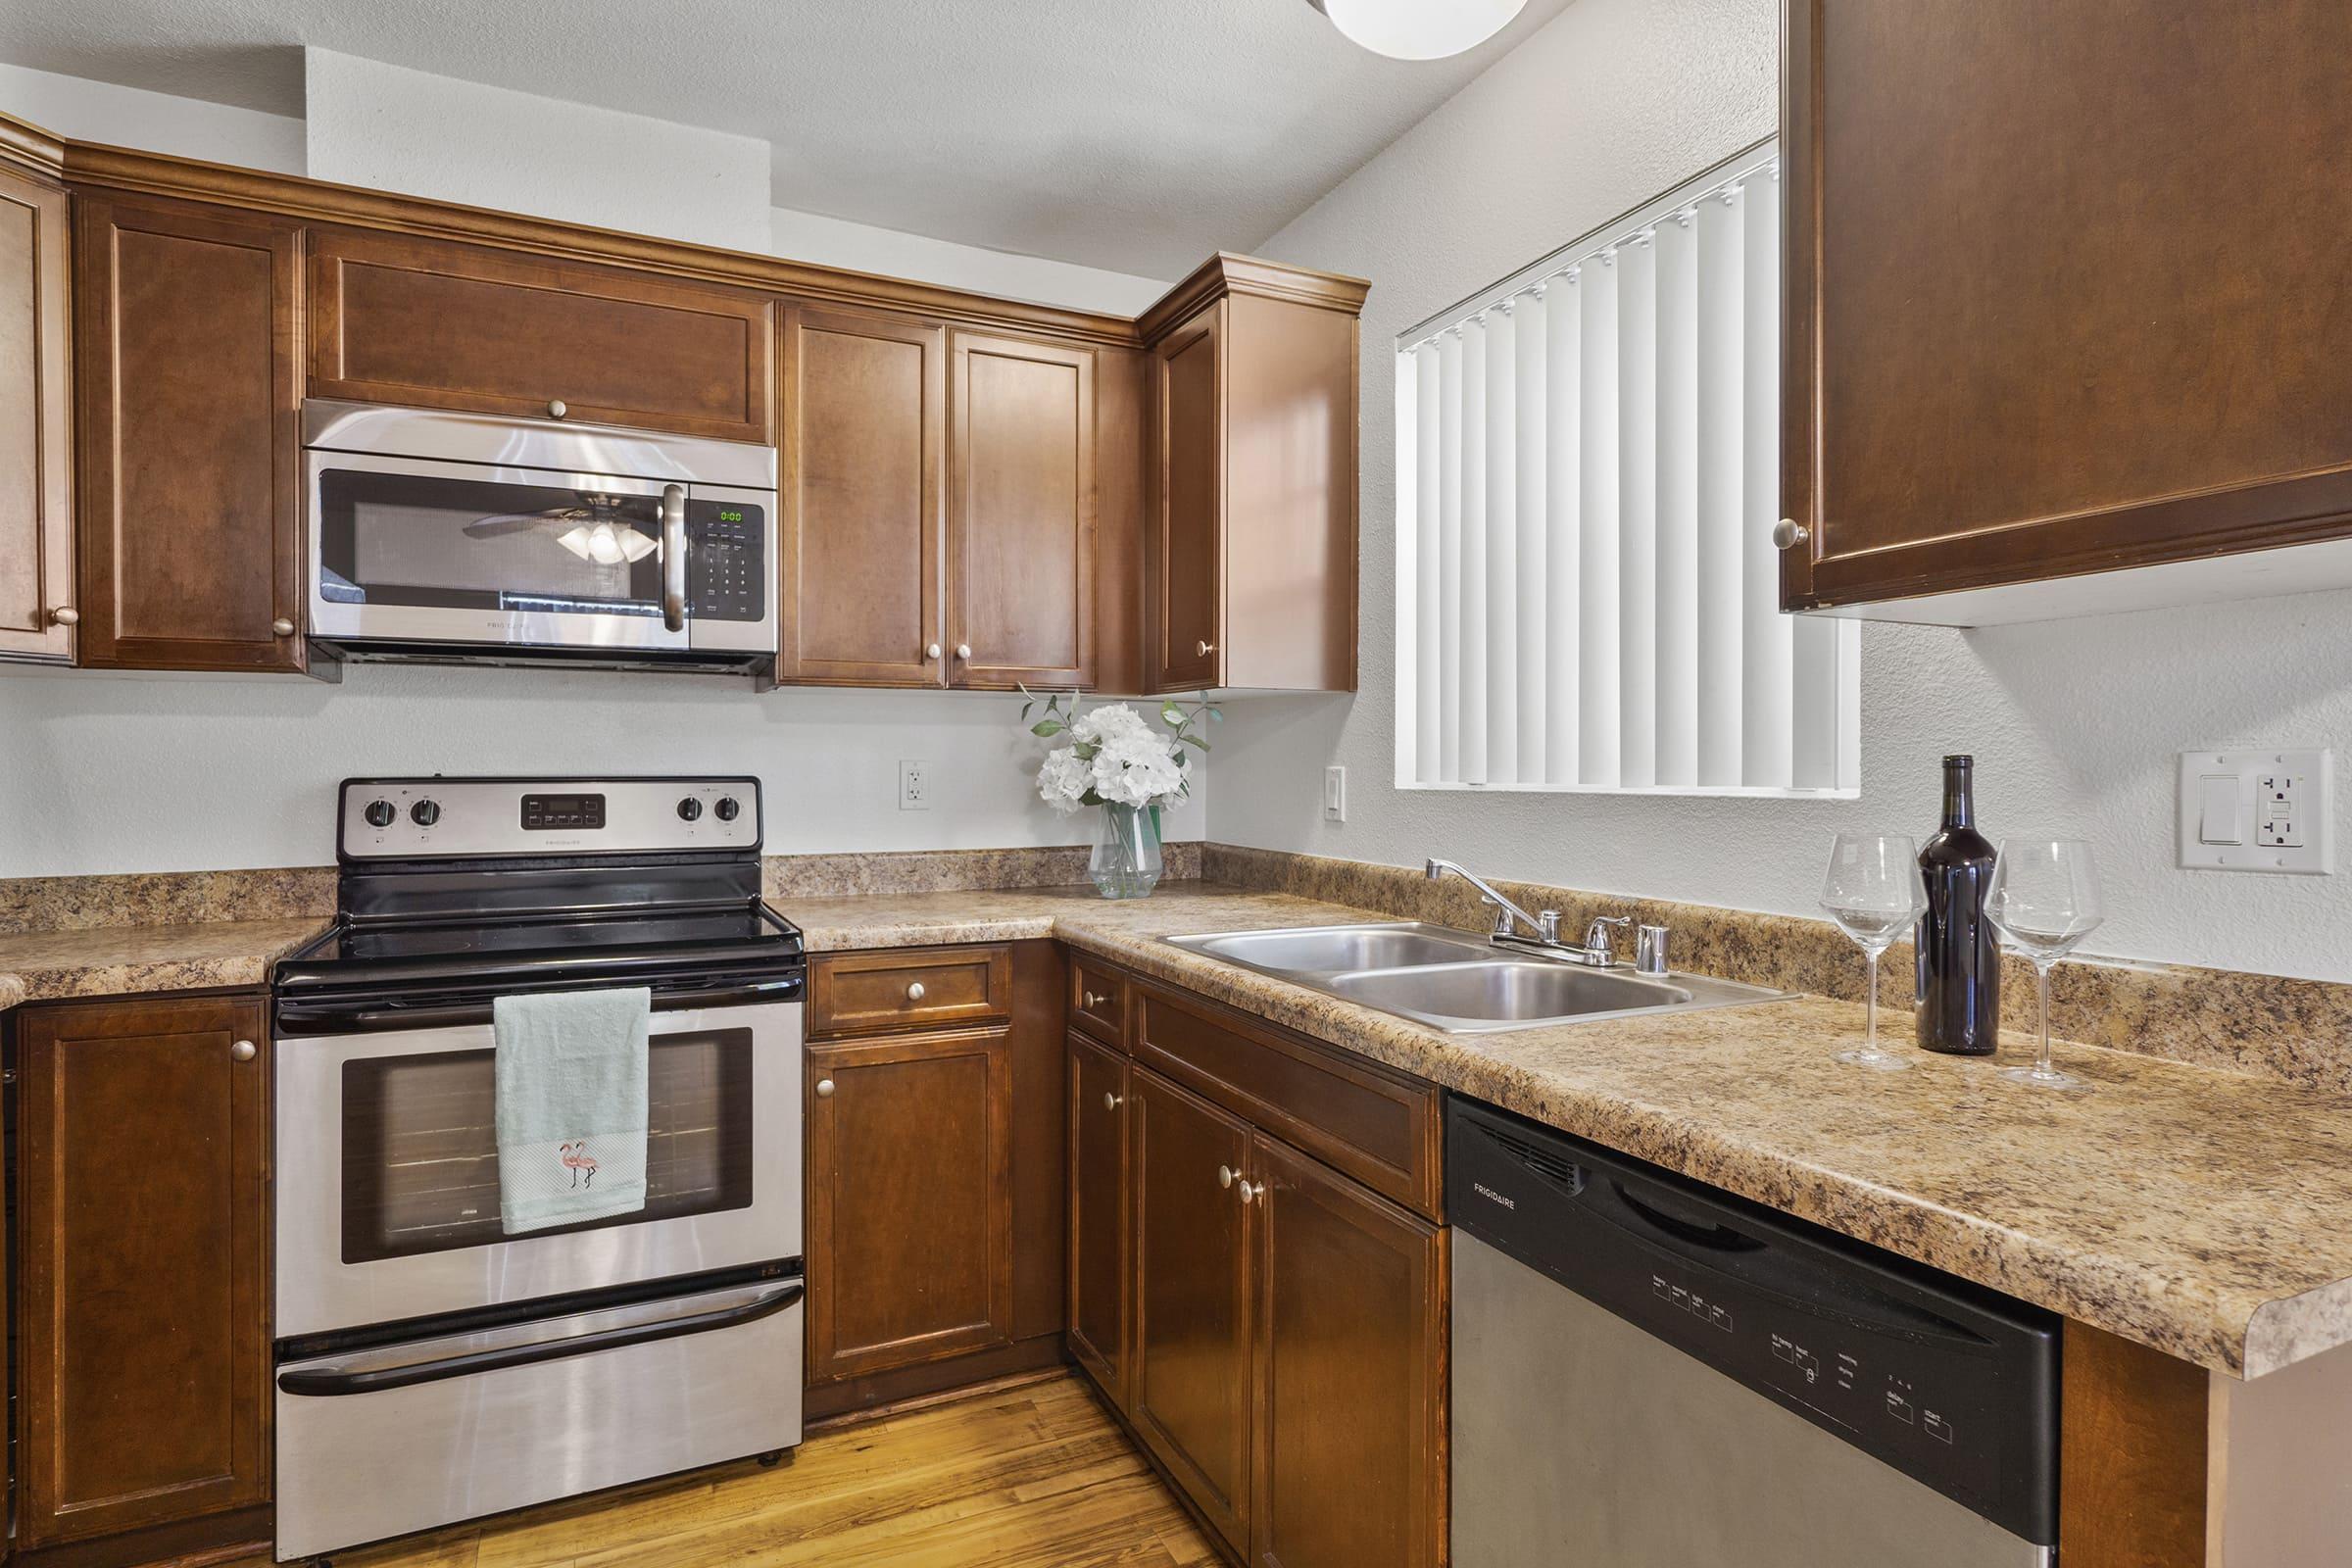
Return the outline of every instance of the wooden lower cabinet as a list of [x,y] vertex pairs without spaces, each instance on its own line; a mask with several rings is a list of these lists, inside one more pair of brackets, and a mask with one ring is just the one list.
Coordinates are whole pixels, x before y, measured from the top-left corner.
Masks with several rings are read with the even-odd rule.
[[1125,1403],[1133,1256],[1129,1229],[1132,1200],[1128,1180],[1130,1066],[1122,1054],[1073,1032],[1068,1039],[1067,1335],[1071,1354],[1117,1402]]
[[1007,1033],[1000,1029],[912,1035],[810,1048],[808,1054],[808,1378],[813,1382],[848,1377],[1010,1343],[1012,1338],[1010,1075]]
[[1432,1568],[1446,1560],[1446,1232],[1261,1133],[1253,1141],[1250,1163],[1259,1250],[1250,1560],[1258,1568],[1339,1568],[1355,1565]]
[[28,1008],[18,1021],[21,1212],[18,1296],[20,1372],[16,1543],[20,1552],[224,1515],[269,1501],[268,1081],[264,999],[251,996],[108,1002]]
[[1135,1203],[1135,1347],[1129,1414],[1138,1433],[1228,1547],[1240,1554],[1248,1549],[1251,1477],[1253,1225],[1247,1175],[1252,1132],[1245,1122],[1145,1068],[1136,1067],[1132,1075]]

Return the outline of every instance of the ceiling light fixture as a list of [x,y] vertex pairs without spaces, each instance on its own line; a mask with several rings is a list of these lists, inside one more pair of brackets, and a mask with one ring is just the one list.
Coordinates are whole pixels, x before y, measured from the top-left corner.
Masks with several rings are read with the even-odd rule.
[[1347,38],[1375,53],[1401,60],[1431,60],[1458,54],[1485,42],[1511,22],[1523,8],[1526,0],[1308,0]]

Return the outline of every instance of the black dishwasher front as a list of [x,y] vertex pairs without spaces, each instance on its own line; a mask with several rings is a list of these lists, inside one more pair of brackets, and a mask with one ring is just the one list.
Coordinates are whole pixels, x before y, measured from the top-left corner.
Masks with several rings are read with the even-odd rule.
[[[2048,1313],[1476,1102],[1453,1100],[1448,1113],[1447,1195],[1452,1225],[1502,1255],[1995,1525],[2021,1546],[2055,1543],[2059,1320]],[[1508,1396],[1515,1346],[1463,1343],[1462,1334],[1498,1336],[1514,1319],[1480,1297],[1526,1290],[1535,1317],[1554,1344],[1523,1347],[1531,1359],[1573,1351],[1561,1339],[1623,1335],[1599,1316],[1552,1300],[1501,1261],[1456,1251],[1457,1345],[1471,1352],[1469,1388],[1457,1369],[1456,1433],[1480,1418],[1476,1355],[1491,1358],[1494,1384]],[[1673,1430],[1688,1433],[1687,1457],[1702,1454],[1701,1428],[1742,1431],[1744,1447],[1804,1446],[1801,1428],[1780,1441],[1771,1425],[1740,1427],[1740,1392],[1702,1378],[1682,1392],[1682,1414],[1661,1434],[1664,1452],[1635,1461],[1645,1469],[1673,1460]],[[1641,1379],[1604,1367],[1565,1396],[1644,1402],[1647,1390],[1703,1376],[1662,1360]],[[1708,1457],[1713,1475],[1684,1474],[1683,1489],[1735,1484],[1740,1448]],[[1578,1442],[1611,1442],[1611,1424],[1578,1412]],[[1635,1528],[1600,1504],[1580,1528]],[[1653,1353],[1629,1338],[1600,1360]],[[1777,1501],[1792,1490],[1785,1470],[1776,1482],[1758,1472]],[[1806,1529],[1815,1509],[1781,1531]]]

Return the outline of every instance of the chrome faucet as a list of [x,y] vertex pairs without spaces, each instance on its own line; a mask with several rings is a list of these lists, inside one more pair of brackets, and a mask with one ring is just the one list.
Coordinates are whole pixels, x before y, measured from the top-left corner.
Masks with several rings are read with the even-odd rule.
[[[1592,921],[1581,946],[1560,941],[1559,932],[1560,913],[1549,908],[1532,914],[1479,876],[1456,862],[1432,857],[1425,861],[1425,876],[1434,882],[1448,873],[1461,877],[1480,891],[1483,901],[1497,910],[1492,942],[1529,947],[1569,960],[1594,967],[1609,967],[1614,961],[1611,929],[1634,924],[1630,916],[1603,916]],[[1514,922],[1528,928],[1528,935],[1514,929]]]

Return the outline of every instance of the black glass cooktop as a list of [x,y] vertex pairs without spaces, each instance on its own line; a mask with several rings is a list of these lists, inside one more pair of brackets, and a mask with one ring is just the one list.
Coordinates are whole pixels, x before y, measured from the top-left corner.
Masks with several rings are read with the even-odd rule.
[[798,933],[763,908],[729,910],[515,920],[501,922],[346,928],[332,935],[331,943],[304,957],[361,962],[408,959],[426,959],[594,952],[606,955],[616,949],[666,949],[789,943]]

